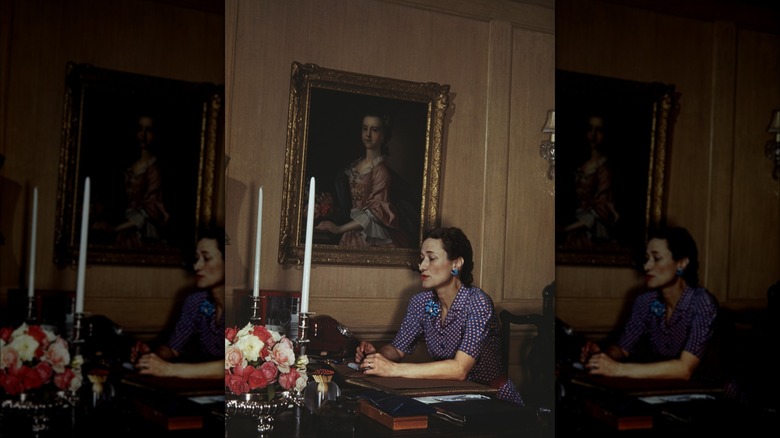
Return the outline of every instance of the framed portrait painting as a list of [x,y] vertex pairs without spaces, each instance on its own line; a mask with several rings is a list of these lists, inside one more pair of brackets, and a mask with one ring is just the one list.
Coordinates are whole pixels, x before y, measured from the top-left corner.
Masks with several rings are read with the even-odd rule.
[[89,65],[69,63],[66,78],[65,104],[58,187],[55,241],[55,262],[62,266],[77,260],[85,179],[90,177],[90,185],[87,263],[99,264],[178,266],[185,264],[194,247],[198,228],[211,224],[216,218],[216,175],[221,158],[222,86],[206,83],[196,83],[104,69]]
[[675,86],[658,83],[644,83],[558,70],[556,76],[556,262],[564,264],[633,265],[637,262],[638,251],[642,251],[649,228],[658,224],[664,219],[666,162],[670,150],[675,106]]
[[439,224],[438,203],[445,112],[449,102],[449,85],[414,82],[328,69],[312,64],[293,62],[291,76],[284,184],[280,237],[279,263],[302,264],[310,177],[315,179],[314,223],[312,263],[402,266],[415,266],[424,231],[433,228]]

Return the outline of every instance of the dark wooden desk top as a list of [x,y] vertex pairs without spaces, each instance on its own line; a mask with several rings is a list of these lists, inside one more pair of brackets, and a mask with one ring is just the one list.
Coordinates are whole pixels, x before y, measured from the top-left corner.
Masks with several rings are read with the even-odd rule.
[[[488,425],[470,426],[460,426],[430,414],[427,429],[406,430],[394,431],[364,415],[356,414],[357,406],[357,395],[365,389],[358,387],[342,388],[342,397],[337,401],[328,402],[318,414],[313,414],[305,407],[291,407],[276,415],[274,430],[267,436],[274,438],[354,437],[402,437],[406,438],[425,437],[489,437],[498,438],[523,436],[525,438],[551,438],[555,435],[552,414],[539,416],[535,415],[525,419],[515,418],[490,420]],[[226,430],[229,438],[253,438],[257,436],[255,420],[244,417],[226,418]]]

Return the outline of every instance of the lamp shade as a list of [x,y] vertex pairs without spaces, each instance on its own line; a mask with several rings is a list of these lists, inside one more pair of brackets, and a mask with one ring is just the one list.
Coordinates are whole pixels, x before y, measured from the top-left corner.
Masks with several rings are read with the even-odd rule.
[[773,113],[771,121],[767,131],[771,133],[779,133],[780,131],[780,110],[774,110]]
[[555,131],[555,110],[548,110],[546,122],[542,132],[545,133],[554,133]]

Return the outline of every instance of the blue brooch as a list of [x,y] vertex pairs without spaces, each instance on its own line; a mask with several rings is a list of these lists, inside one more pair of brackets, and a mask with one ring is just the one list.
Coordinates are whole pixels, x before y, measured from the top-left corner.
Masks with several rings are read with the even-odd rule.
[[433,299],[430,299],[425,305],[425,311],[430,317],[435,318],[440,316],[440,306],[438,302]]
[[208,317],[213,316],[216,310],[215,304],[208,300],[204,300],[201,304],[199,308],[200,313],[204,314]]
[[653,314],[659,317],[664,316],[666,307],[660,300],[656,299],[650,305],[650,309]]

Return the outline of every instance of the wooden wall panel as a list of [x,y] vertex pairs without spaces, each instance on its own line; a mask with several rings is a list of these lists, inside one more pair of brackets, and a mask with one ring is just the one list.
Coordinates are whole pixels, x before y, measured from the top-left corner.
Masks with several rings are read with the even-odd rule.
[[[460,226],[473,242],[475,257],[475,283],[486,289],[498,307],[520,312],[541,311],[541,289],[554,280],[551,182],[546,179],[547,164],[538,154],[546,112],[553,104],[554,19],[550,8],[501,1],[296,1],[283,3],[270,1],[238,1],[228,3],[227,17],[236,17],[234,28],[227,26],[232,63],[226,66],[231,102],[227,150],[231,158],[227,171],[227,228],[235,244],[228,249],[228,288],[245,288],[251,280],[257,187],[264,186],[261,288],[300,290],[301,268],[277,264],[290,65],[294,61],[316,63],[323,67],[415,81],[432,81],[451,85],[451,105],[447,112],[439,212],[444,226]],[[357,336],[382,344],[391,340],[404,314],[409,298],[419,290],[419,275],[406,268],[313,265],[310,310],[332,316],[350,328]],[[514,330],[509,375],[523,385],[523,357],[533,332]],[[427,354],[420,348],[412,360],[426,360]]]
[[[29,198],[33,185],[39,188],[38,256],[36,266],[36,288],[75,290],[76,270],[71,268],[58,269],[53,263],[53,243],[66,62],[89,63],[97,67],[196,82],[224,83],[224,14],[165,3],[135,0],[108,2],[96,0],[34,0],[13,2],[9,47],[8,66],[3,65],[3,80],[7,85],[0,100],[5,110],[6,124],[2,133],[7,161],[3,169],[2,210],[13,212],[6,244],[0,247],[0,292],[26,284],[29,228]],[[165,324],[177,291],[191,282],[184,269],[95,265],[87,268],[85,311],[102,314],[127,323],[125,330],[152,330]],[[12,182],[23,189],[13,203],[7,204],[6,190]]]
[[[768,161],[761,152],[761,147],[769,138],[766,129],[772,108],[778,106],[778,35],[745,30],[741,27],[750,21],[742,14],[737,22],[724,14],[719,21],[689,13],[678,14],[673,6],[639,6],[641,2],[581,1],[557,1],[556,68],[645,82],[657,81],[674,85],[679,95],[679,113],[675,121],[668,171],[667,216],[669,222],[687,227],[697,241],[701,258],[700,279],[727,308],[764,307],[766,288],[780,277],[780,264],[778,260],[779,206],[776,181],[771,180]],[[642,278],[629,268],[613,267],[557,266],[558,315],[576,327],[588,330],[606,330],[617,318],[610,313],[623,307],[619,302],[629,302],[635,292],[643,287]]]
[[764,154],[763,145],[773,137],[767,132],[773,109],[780,109],[780,36],[741,30],[738,35],[735,120],[733,198],[730,261],[729,298],[740,301],[749,300],[743,304],[752,307],[764,305],[766,301],[766,292],[770,285],[780,280],[780,183],[771,177],[772,163]]

